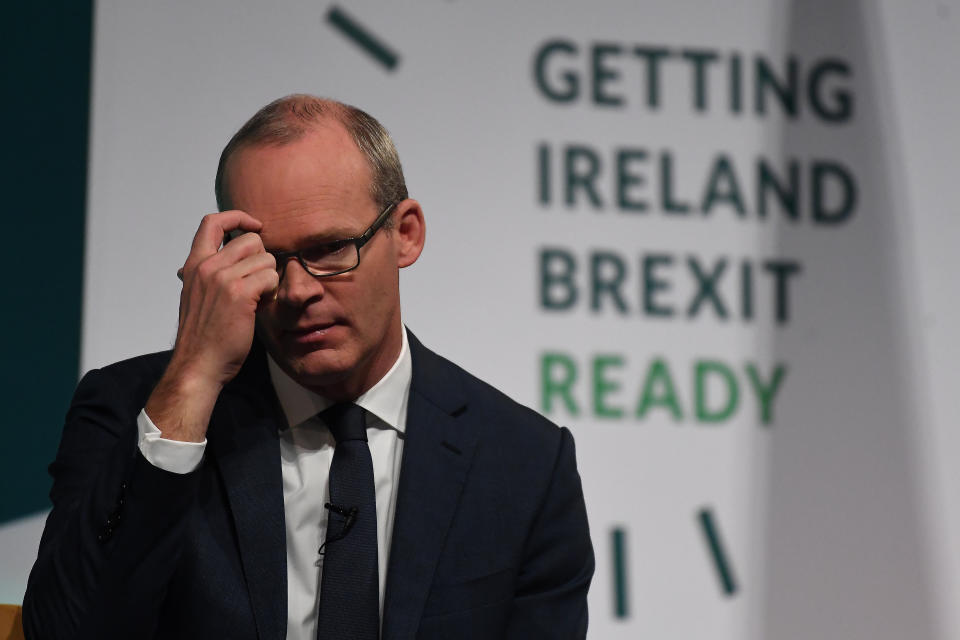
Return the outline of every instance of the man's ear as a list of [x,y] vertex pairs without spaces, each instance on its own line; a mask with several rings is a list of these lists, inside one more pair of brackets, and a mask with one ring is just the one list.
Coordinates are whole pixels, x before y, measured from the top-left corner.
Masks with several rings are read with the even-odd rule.
[[399,268],[407,267],[415,262],[422,252],[425,241],[425,224],[423,212],[418,202],[412,199],[405,199],[396,205],[396,210],[393,214],[394,226],[392,233],[396,234],[397,252],[397,264]]

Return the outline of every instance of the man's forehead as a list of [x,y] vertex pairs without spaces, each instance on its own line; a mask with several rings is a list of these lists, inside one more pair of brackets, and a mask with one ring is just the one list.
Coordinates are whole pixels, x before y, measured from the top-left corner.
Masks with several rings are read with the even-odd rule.
[[261,195],[298,197],[313,189],[325,189],[334,193],[346,190],[370,191],[372,176],[368,161],[346,130],[340,124],[306,131],[299,139],[279,144],[257,144],[238,150],[229,160],[226,168],[228,188],[235,199]]

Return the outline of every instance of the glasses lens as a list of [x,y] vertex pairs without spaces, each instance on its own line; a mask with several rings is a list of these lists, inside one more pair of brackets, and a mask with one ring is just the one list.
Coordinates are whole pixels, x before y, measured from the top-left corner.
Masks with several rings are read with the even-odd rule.
[[355,244],[351,241],[343,240],[319,245],[303,250],[300,255],[312,274],[323,275],[351,269],[358,265],[359,257]]

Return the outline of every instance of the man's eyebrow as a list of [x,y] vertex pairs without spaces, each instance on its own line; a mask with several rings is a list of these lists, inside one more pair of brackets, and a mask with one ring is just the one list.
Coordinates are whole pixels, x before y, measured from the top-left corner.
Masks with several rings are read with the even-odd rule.
[[362,231],[357,231],[344,227],[324,231],[306,235],[302,239],[299,244],[308,245],[332,242],[354,238],[360,235]]

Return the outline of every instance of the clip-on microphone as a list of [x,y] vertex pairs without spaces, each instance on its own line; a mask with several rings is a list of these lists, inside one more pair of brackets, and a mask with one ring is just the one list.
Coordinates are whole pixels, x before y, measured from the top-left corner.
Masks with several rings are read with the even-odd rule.
[[318,550],[319,554],[324,555],[324,548],[328,543],[337,541],[346,537],[355,522],[358,511],[358,507],[344,507],[332,504],[328,502],[323,505],[327,510],[344,518],[343,524],[339,533],[332,537],[329,534],[330,528],[328,523],[327,534],[328,534],[325,540]]

